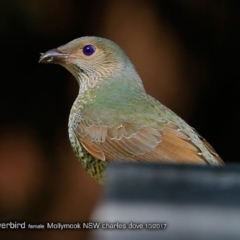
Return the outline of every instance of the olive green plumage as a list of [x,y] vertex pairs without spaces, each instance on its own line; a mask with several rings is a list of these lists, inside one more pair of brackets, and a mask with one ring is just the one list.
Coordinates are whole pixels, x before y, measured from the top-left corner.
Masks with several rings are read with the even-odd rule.
[[104,170],[108,161],[142,161],[188,163],[192,163],[218,165],[223,165],[222,161],[211,146],[192,128],[184,121],[173,112],[145,92],[142,82],[130,60],[120,47],[115,43],[106,39],[95,37],[84,37],[75,40],[59,48],[48,51],[40,58],[40,62],[53,63],[57,63],[63,66],[73,74],[79,83],[79,93],[74,103],[70,113],[69,122],[69,136],[71,144],[76,155],[88,173],[99,182],[102,183],[104,179]]

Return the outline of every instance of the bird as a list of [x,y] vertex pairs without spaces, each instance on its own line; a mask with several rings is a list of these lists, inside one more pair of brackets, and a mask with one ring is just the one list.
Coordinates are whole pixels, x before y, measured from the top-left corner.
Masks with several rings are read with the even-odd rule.
[[58,64],[66,68],[76,79],[79,85],[79,92],[70,112],[68,125],[69,139],[75,154],[85,169],[95,180],[101,184],[105,182],[105,170],[109,162],[119,161],[130,162],[137,162],[141,161],[161,163],[190,164],[196,164],[222,166],[224,162],[209,143],[194,129],[176,114],[146,92],[141,79],[130,59],[118,44],[108,39],[92,36],[87,36],[75,39],[64,45],[41,54],[39,62]]

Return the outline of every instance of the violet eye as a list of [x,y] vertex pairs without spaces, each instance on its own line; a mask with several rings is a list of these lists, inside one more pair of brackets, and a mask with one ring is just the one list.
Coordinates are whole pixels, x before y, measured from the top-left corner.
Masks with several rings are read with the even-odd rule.
[[87,56],[88,56],[92,55],[95,51],[95,50],[94,46],[90,45],[86,45],[83,49],[83,53]]

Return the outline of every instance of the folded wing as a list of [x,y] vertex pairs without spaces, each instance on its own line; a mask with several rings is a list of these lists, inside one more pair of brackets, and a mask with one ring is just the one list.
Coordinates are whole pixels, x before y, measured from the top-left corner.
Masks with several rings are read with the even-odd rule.
[[[199,148],[194,144],[192,142],[188,135],[180,130],[174,123],[169,122],[159,127],[158,125],[152,126],[139,126],[133,123],[122,123],[116,126],[111,127],[105,126],[99,126],[89,125],[88,121],[84,120],[79,124],[78,133],[79,139],[86,150],[98,159],[112,161],[122,160],[137,161],[165,162],[188,163],[206,164],[207,162],[203,157]],[[202,140],[205,145],[212,155],[214,155],[217,161],[221,163],[221,159],[215,152],[213,148],[204,140]]]

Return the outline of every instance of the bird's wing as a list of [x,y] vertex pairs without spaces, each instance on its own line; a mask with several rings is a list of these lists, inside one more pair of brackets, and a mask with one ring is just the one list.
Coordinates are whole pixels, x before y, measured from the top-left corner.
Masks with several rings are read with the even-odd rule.
[[203,144],[214,157],[215,159],[219,164],[220,165],[224,165],[224,163],[220,156],[217,154],[216,150],[212,147],[210,143],[205,140],[207,139],[205,139],[193,128],[192,128],[193,130],[202,142]]
[[93,126],[87,127],[84,120],[78,127],[84,130],[85,135],[81,130],[80,140],[85,148],[93,155],[98,158],[103,160],[107,159],[116,160],[121,159],[125,159],[131,156],[136,156],[148,152],[152,150],[161,142],[162,136],[161,131],[155,128],[151,127],[143,127],[139,128],[132,123],[122,123],[117,126],[112,127],[100,126]]
[[[140,159],[152,159],[156,160],[159,159],[163,161],[169,162],[184,163],[210,164],[210,161],[204,158],[202,151],[198,146],[196,146],[188,135],[180,130],[174,123],[168,122],[165,127],[163,133],[162,137],[162,141],[158,145],[153,151],[146,153],[140,156]],[[201,140],[203,145],[209,152],[212,156],[214,160],[211,160],[211,164],[220,165],[224,165],[222,160],[211,145],[196,132],[196,134]]]
[[[111,161],[118,160],[127,160],[134,161],[139,160],[186,163],[201,163],[203,164],[208,162],[202,154],[202,149],[207,151],[217,160],[213,160],[212,164],[218,164],[218,160],[213,153],[207,143],[201,143],[201,141],[189,126],[173,112],[161,104],[155,99],[148,95],[143,91],[136,91],[132,90],[130,95],[127,89],[130,88],[129,81],[114,81],[115,85],[109,84],[109,89],[105,86],[104,94],[101,94],[102,88],[97,89],[95,93],[96,99],[85,108],[82,113],[81,118],[77,120],[77,125],[76,134],[84,147],[88,152],[98,159]],[[197,138],[197,142],[193,140],[193,136]],[[111,94],[105,94],[111,91]],[[207,146],[202,148],[203,145]]]
[[95,157],[102,160],[116,161],[117,160],[126,160],[135,161],[139,160],[148,161],[171,162],[182,163],[197,163],[202,164],[206,163],[199,148],[192,142],[187,134],[180,130],[174,123],[170,122],[164,123],[162,127],[154,126],[138,126],[133,123],[122,123],[117,126],[112,127],[102,126],[90,126],[86,123],[89,122],[84,120],[79,124],[79,139],[86,150]]

